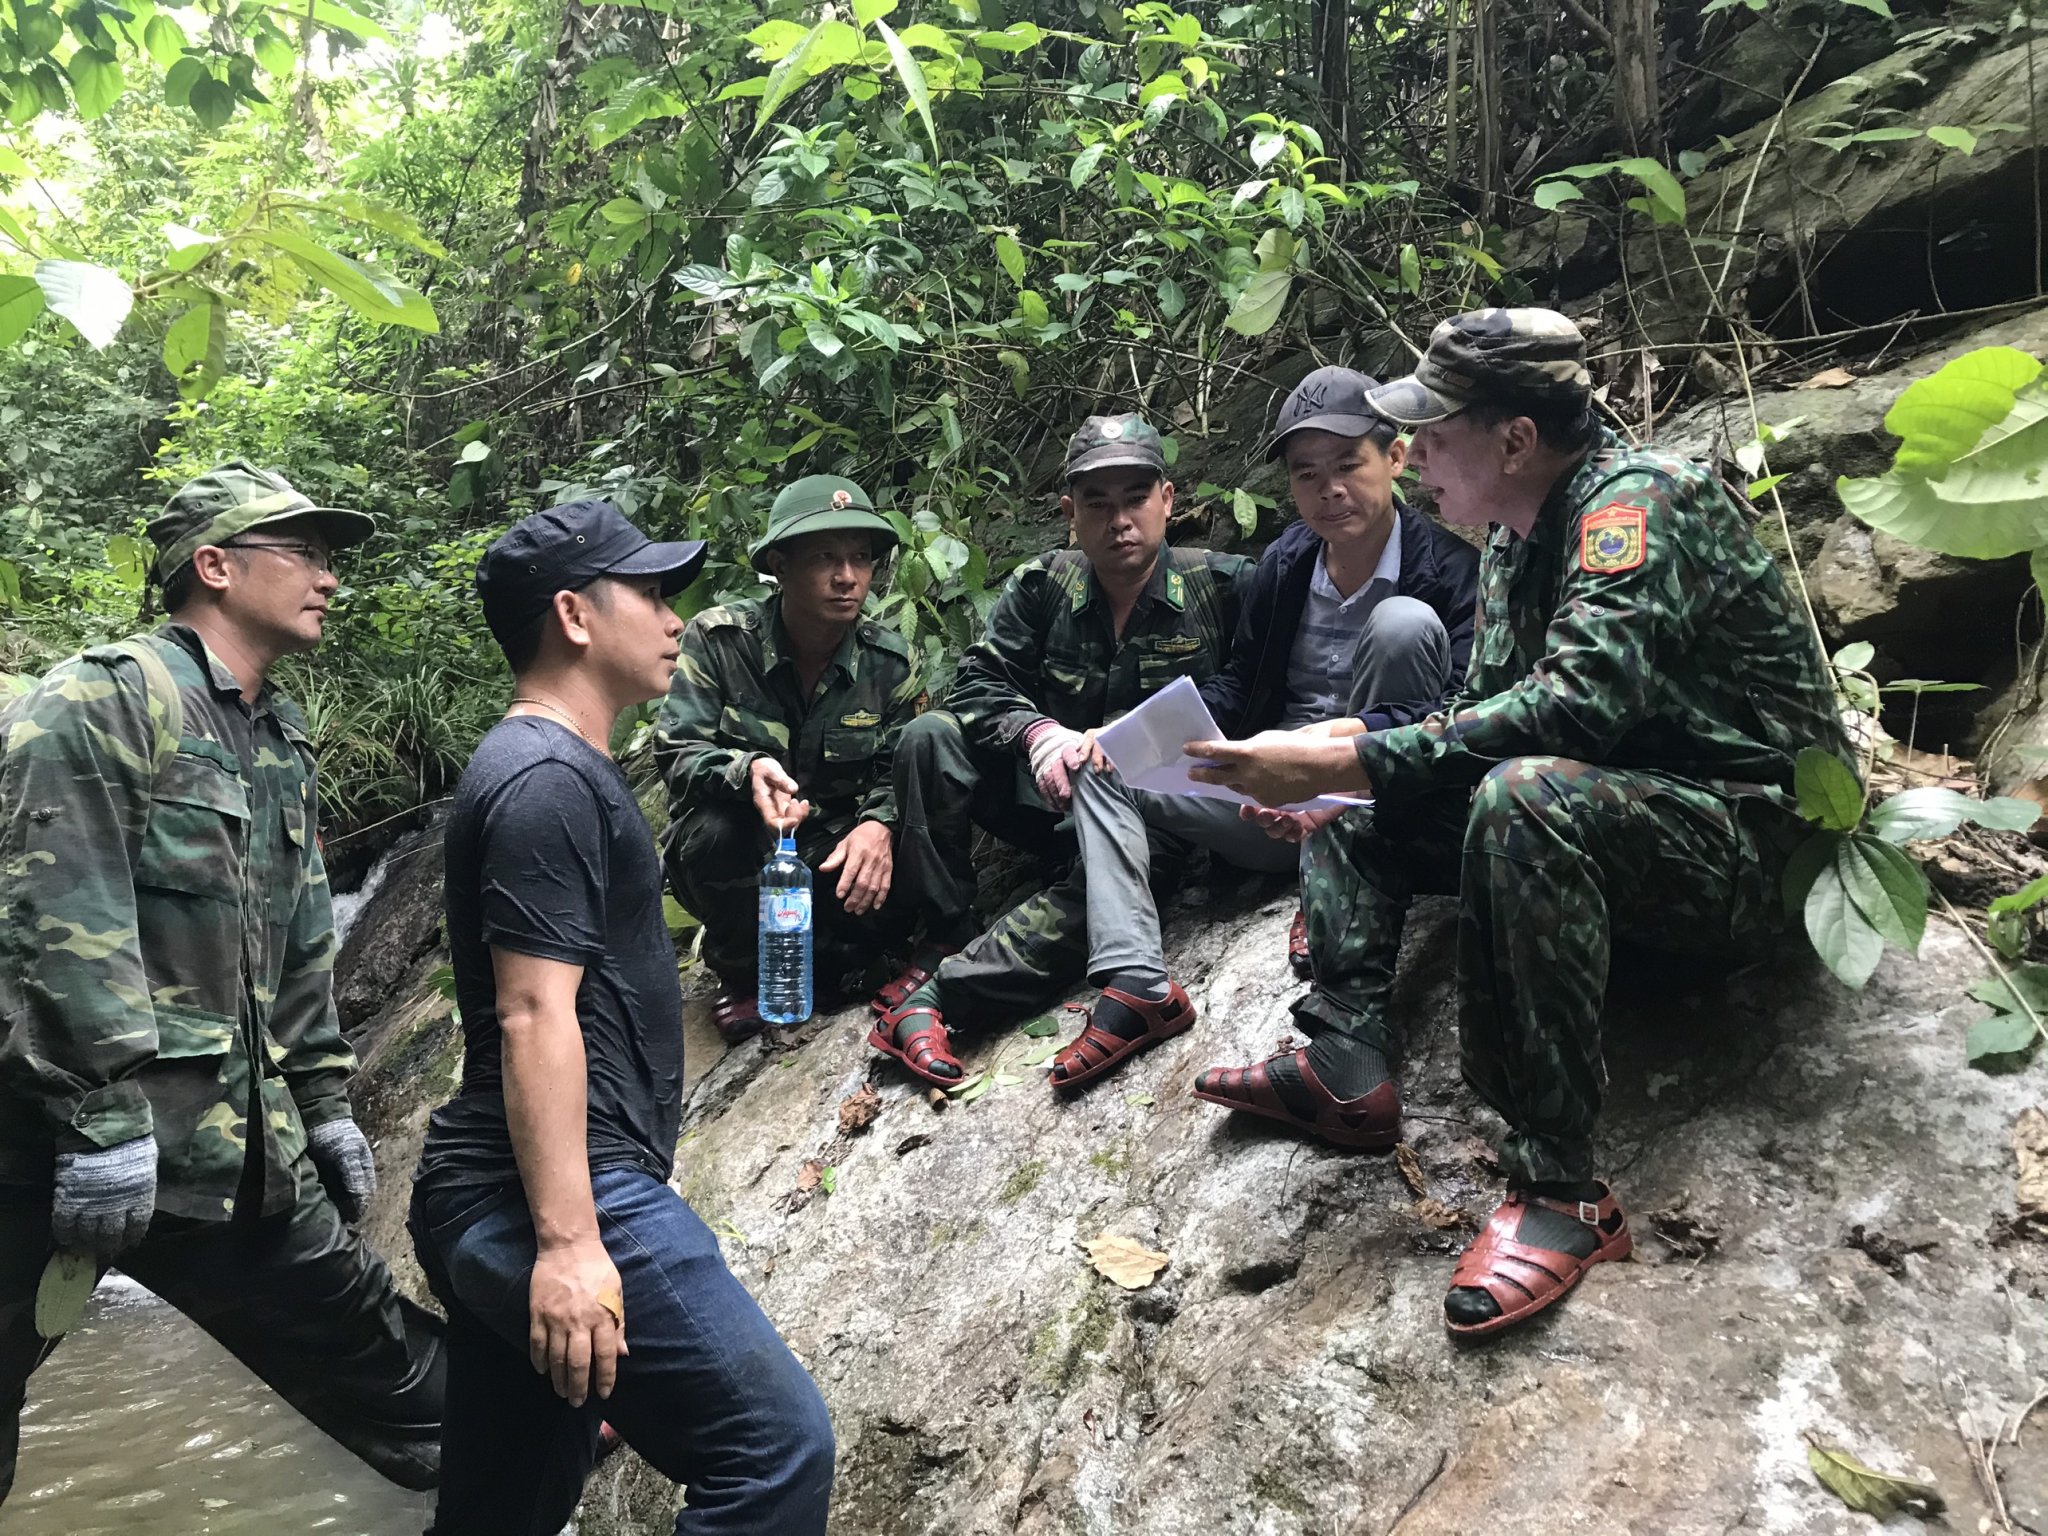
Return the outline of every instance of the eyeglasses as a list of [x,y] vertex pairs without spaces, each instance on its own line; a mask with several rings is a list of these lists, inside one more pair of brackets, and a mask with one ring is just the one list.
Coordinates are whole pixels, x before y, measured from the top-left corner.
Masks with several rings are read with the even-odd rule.
[[236,550],[268,550],[296,556],[317,572],[328,573],[334,569],[334,557],[328,550],[305,543],[258,541],[231,541],[218,547]]

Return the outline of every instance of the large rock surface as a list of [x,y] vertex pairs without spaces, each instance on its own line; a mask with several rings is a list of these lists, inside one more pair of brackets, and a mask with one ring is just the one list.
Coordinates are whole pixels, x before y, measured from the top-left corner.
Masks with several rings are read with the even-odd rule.
[[[2048,1249],[2006,1235],[2014,1201],[2013,1118],[2043,1094],[2042,1070],[1994,1079],[1963,1067],[1974,951],[1938,925],[1918,963],[1890,956],[1867,991],[1851,995],[1789,951],[1725,980],[1636,963],[1619,977],[1610,1011],[1605,1164],[1638,1224],[1636,1261],[1602,1268],[1554,1315],[1485,1348],[1456,1347],[1440,1328],[1440,1298],[1459,1237],[1423,1222],[1393,1159],[1342,1154],[1230,1118],[1187,1097],[1199,1068],[1267,1053],[1288,1030],[1284,899],[1253,912],[1176,919],[1171,959],[1203,1012],[1196,1029],[1070,1103],[1054,1099],[1040,1070],[941,1112],[864,1048],[865,1020],[845,1012],[801,1030],[790,1048],[755,1043],[725,1054],[692,1091],[675,1179],[822,1385],[841,1437],[835,1532],[858,1536],[1432,1533],[1861,1533],[1875,1527],[1819,1488],[1805,1466],[1806,1434],[1939,1484],[1962,1531],[1990,1508],[1971,1472],[1957,1416],[1984,1430],[2041,1391],[2048,1369]],[[1457,1079],[1449,911],[1431,902],[1412,923],[1398,1007],[1411,1028],[1407,1132],[1431,1198],[1483,1217],[1498,1193],[1482,1142],[1490,1124]],[[672,1489],[624,1457],[586,1499],[582,1535],[667,1532]],[[2003,1461],[2012,1519],[2048,1530],[2048,1424],[2039,1417]],[[1150,1289],[1122,1292],[1089,1269],[1077,1243],[1107,1230],[1172,1254]],[[1665,1242],[1651,1213],[1679,1206],[1719,1234],[1701,1258]],[[872,1080],[883,1106],[871,1128],[843,1136],[839,1104]],[[1032,1041],[1004,1033],[972,1048],[972,1067],[1017,1062]],[[799,1192],[805,1162],[832,1167],[835,1193]]]

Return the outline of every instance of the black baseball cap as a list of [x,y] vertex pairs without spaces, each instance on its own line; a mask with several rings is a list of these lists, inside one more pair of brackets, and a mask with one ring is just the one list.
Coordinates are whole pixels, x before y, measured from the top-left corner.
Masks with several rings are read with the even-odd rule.
[[475,582],[489,628],[502,645],[552,605],[556,592],[579,589],[601,577],[662,577],[661,593],[670,598],[687,586],[705,563],[707,545],[702,541],[652,542],[608,500],[592,499],[561,504],[524,518],[488,547],[478,565]]
[[1327,365],[1308,374],[1288,395],[1279,412],[1266,455],[1269,462],[1282,458],[1284,440],[1300,430],[1315,429],[1350,438],[1365,437],[1381,426],[1392,427],[1388,419],[1372,409],[1367,400],[1368,392],[1379,387],[1379,381],[1352,369]]

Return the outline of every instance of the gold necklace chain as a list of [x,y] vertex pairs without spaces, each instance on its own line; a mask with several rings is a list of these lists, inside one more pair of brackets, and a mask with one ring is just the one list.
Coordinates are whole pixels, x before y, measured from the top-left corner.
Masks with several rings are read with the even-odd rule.
[[571,729],[594,750],[609,756],[608,752],[591,739],[572,715],[561,707],[538,697],[515,695],[509,702],[514,705],[525,704],[544,709],[556,716]]

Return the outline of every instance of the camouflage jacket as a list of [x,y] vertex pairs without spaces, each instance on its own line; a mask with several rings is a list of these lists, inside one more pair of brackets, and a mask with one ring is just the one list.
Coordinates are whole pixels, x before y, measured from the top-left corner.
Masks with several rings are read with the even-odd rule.
[[154,1132],[159,1152],[158,1209],[182,1217],[221,1219],[235,1212],[252,1122],[262,1132],[264,1214],[291,1206],[307,1128],[350,1114],[345,1088],[355,1060],[341,1035],[330,992],[335,940],[325,868],[316,840],[317,788],[306,725],[296,708],[268,686],[247,706],[235,678],[189,627],[169,623],[148,637],[179,687],[184,720],[174,751],[156,763],[158,718],[139,661],[115,648],[92,649],[59,665],[10,710],[0,769],[0,1184],[49,1185],[54,1153],[109,1147]]
[[1828,673],[1805,617],[1735,502],[1709,473],[1690,461],[1624,447],[1610,435],[1552,491],[1527,539],[1496,525],[1481,561],[1479,619],[1464,692],[1442,713],[1418,724],[1357,738],[1358,755],[1380,796],[1394,798],[1435,787],[1475,785],[1495,763],[1520,755],[1551,755],[1747,788],[1789,805],[1794,758],[1807,745],[1850,757]]
[[776,595],[713,607],[693,619],[681,635],[679,660],[656,726],[655,753],[669,792],[672,818],[707,798],[748,799],[751,763],[770,755],[794,778],[812,804],[812,821],[842,836],[860,820],[894,823],[893,756],[900,729],[920,708],[925,691],[910,647],[895,630],[865,617],[851,627],[808,701],[803,698]]
[[1046,715],[1073,729],[1086,730],[1113,720],[1181,675],[1201,684],[1225,663],[1254,562],[1248,557],[1167,546],[1118,639],[1111,608],[1084,554],[1067,548],[1029,560],[1014,572],[988,616],[984,638],[966,651],[945,706],[959,718],[970,742],[984,748],[1013,748],[1029,723]]

